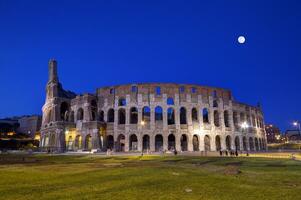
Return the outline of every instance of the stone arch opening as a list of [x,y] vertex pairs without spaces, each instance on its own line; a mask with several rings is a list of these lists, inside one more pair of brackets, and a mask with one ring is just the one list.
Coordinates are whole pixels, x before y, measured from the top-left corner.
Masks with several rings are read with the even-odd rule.
[[69,136],[67,142],[67,149],[68,151],[72,151],[73,149],[73,140],[72,136]]
[[167,105],[174,105],[174,99],[172,97],[168,97],[170,98],[167,98]]
[[226,148],[229,152],[231,149],[231,136],[227,135],[229,136],[226,136]]
[[137,124],[138,122],[138,109],[136,107],[132,107],[130,110],[130,124]]
[[96,100],[92,100],[90,104],[91,106],[91,121],[95,121],[97,117],[97,104]]
[[121,108],[118,110],[118,124],[125,124],[126,120],[125,109]]
[[238,136],[236,136],[235,139],[235,149],[236,151],[240,151],[240,140]]
[[197,135],[193,135],[192,143],[193,145],[193,151],[199,151],[199,139]]
[[143,151],[148,151],[150,148],[150,139],[149,135],[144,135],[143,138],[142,147]]
[[112,150],[114,149],[114,139],[113,135],[108,135],[107,138],[107,149]]
[[113,110],[112,108],[108,110],[107,118],[107,122],[110,122],[108,123],[113,122],[114,122],[114,108]]
[[162,107],[158,106],[156,107],[155,108],[155,120],[156,122],[161,121],[163,121],[163,111]]
[[213,100],[213,107],[217,108],[218,106],[218,101],[217,100]]
[[75,138],[75,142],[74,146],[76,150],[83,148],[82,147],[81,143],[82,145],[82,139],[81,135],[77,135]]
[[188,146],[187,138],[186,134],[182,134],[180,139],[181,147],[181,151],[187,151],[188,150],[187,146]]
[[77,120],[83,120],[84,118],[84,112],[82,108],[79,108],[77,111]]
[[204,140],[204,150],[207,151],[211,151],[210,138],[210,136],[209,135],[205,135]]
[[104,122],[104,111],[102,110],[99,111],[98,119],[100,122]]
[[85,138],[85,149],[87,150],[91,150],[92,148],[92,137],[89,133]]
[[134,134],[132,134],[129,139],[129,150],[132,151],[137,151],[138,149],[138,140],[136,135]]
[[168,150],[172,151],[175,150],[176,145],[175,138],[174,134],[169,134],[168,139]]
[[207,108],[204,108],[202,111],[203,119],[203,123],[208,124],[210,123],[209,118],[209,112]]
[[60,119],[63,121],[68,121],[69,108],[69,104],[66,102],[62,102],[60,106]]
[[196,108],[192,108],[191,115],[193,123],[194,122],[198,122],[198,113]]
[[175,124],[175,116],[174,109],[172,108],[168,108],[167,112],[168,124],[168,125],[172,125]]
[[215,138],[216,151],[221,151],[221,139],[219,135],[218,134]]
[[187,119],[186,108],[182,107],[180,109],[180,124],[187,124]]
[[126,99],[124,98],[119,98],[118,102],[118,106],[126,106]]
[[160,134],[159,134],[155,136],[155,150],[156,152],[164,150],[163,149],[163,136]]
[[125,136],[122,134],[120,134],[117,139],[117,149],[116,150],[120,152],[124,152],[125,150]]
[[142,121],[143,121],[147,124],[151,123],[150,122],[150,113],[151,111],[149,107],[148,106],[144,106],[146,107],[143,107],[142,112]]

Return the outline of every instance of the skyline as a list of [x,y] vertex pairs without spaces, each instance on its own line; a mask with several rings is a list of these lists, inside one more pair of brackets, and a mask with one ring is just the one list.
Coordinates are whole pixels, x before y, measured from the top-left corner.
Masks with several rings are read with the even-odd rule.
[[[249,1],[245,2],[235,1],[228,2],[216,1],[208,3],[200,2],[168,1],[164,2],[154,1],[145,2],[133,1],[125,3],[121,1],[84,3],[67,1],[26,2],[18,1],[0,1],[0,11],[1,23],[4,28],[0,33],[0,75],[0,92],[2,97],[0,107],[0,118],[25,114],[40,114],[45,100],[45,89],[47,81],[48,62],[51,57],[58,61],[58,75],[64,89],[80,93],[95,92],[98,87],[131,83],[168,82],[194,84],[230,89],[235,99],[253,105],[262,104],[266,123],[272,123],[284,130],[289,127],[293,120],[301,120],[300,97],[300,52],[301,16],[299,12],[301,5],[298,1]],[[239,44],[237,39],[241,34],[247,38],[245,44]]]

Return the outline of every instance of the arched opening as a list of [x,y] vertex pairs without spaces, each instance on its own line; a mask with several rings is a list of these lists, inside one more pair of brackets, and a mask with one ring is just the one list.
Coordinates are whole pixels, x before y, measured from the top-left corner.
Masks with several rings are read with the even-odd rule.
[[181,151],[187,151],[187,137],[184,133],[183,136],[182,134],[180,140],[181,146]]
[[156,152],[164,150],[163,149],[163,136],[161,135],[156,135],[155,138],[155,150]]
[[183,107],[181,107],[180,110],[180,124],[187,124],[187,120],[186,109]]
[[231,137],[228,135],[226,138],[226,149],[230,151],[231,149]]
[[238,116],[237,112],[233,112],[233,121],[234,125],[236,128],[239,127],[238,122],[239,124],[238,120]]
[[150,139],[149,135],[144,135],[143,138],[143,144],[142,142],[143,148],[142,146],[143,151],[146,151],[150,149]]
[[72,151],[73,149],[73,141],[72,136],[69,136],[67,142],[67,149],[68,151]]
[[77,135],[75,139],[75,145],[74,145],[76,150],[77,150],[82,148],[82,144],[81,146],[82,142],[82,138],[81,135]]
[[60,117],[62,121],[68,121],[69,107],[68,103],[66,102],[62,102],[60,106]]
[[217,135],[215,138],[216,151],[220,151],[221,149],[221,141],[220,136]]
[[207,108],[204,108],[202,111],[203,119],[203,123],[208,124],[210,123],[209,118],[209,113]]
[[174,105],[174,99],[170,97],[168,98],[167,99],[167,105]]
[[136,107],[132,107],[130,110],[130,124],[137,124],[138,122],[138,109]]
[[218,127],[220,126],[219,117],[219,113],[216,109],[214,112],[214,124],[217,128]]
[[193,135],[193,141],[192,139],[193,147],[193,151],[199,151],[199,139],[197,135]]
[[137,151],[138,147],[138,140],[136,135],[134,134],[132,134],[129,139],[129,150],[132,151]]
[[94,100],[92,100],[91,103],[91,121],[96,121],[97,113],[97,102]]
[[247,140],[245,136],[243,138],[243,150],[246,151],[247,151]]
[[150,108],[148,106],[144,106],[146,107],[143,107],[142,112],[142,121],[144,121],[144,123],[149,124],[150,122]]
[[102,109],[99,113],[99,118],[98,118],[100,122],[104,122],[104,111]]
[[79,108],[77,112],[77,120],[83,120],[84,116],[84,113],[82,108]]
[[191,115],[193,123],[194,122],[198,122],[198,113],[196,108],[192,108]]
[[107,149],[112,150],[114,149],[114,137],[112,135],[108,135],[107,138]]
[[213,107],[218,107],[218,103],[217,100],[213,100]]
[[204,138],[204,150],[207,151],[211,151],[210,138],[207,134]]
[[49,146],[51,147],[55,147],[56,146],[55,143],[56,143],[55,140],[55,134],[51,134],[50,137]]
[[70,114],[69,118],[69,122],[74,122],[74,111],[71,111]]
[[122,134],[120,134],[117,139],[117,149],[116,150],[120,152],[124,152],[125,150],[125,136]]
[[118,124],[125,124],[126,120],[125,109],[121,108],[118,110]]
[[168,108],[167,112],[168,124],[168,125],[172,125],[175,124],[175,118],[174,109],[172,108]]
[[112,108],[108,110],[107,118],[107,122],[114,122],[114,108],[113,110]]
[[175,136],[172,134],[171,133],[168,137],[168,150],[172,151],[175,150],[176,143],[175,142]]
[[240,151],[240,140],[238,136],[236,136],[235,139],[235,149],[236,151]]
[[229,114],[227,110],[225,111],[224,112],[224,121],[225,127],[230,127],[229,118]]
[[156,107],[155,108],[155,120],[156,122],[161,121],[159,122],[163,121],[163,111],[162,107],[158,106]]
[[85,149],[87,150],[91,150],[92,148],[92,138],[90,134],[88,134],[85,138]]
[[254,141],[252,137],[249,138],[249,143],[250,151],[254,151]]
[[263,149],[262,144],[262,142],[260,138],[259,139],[259,147],[261,151]]
[[118,106],[126,106],[126,99],[124,98],[120,98],[118,101]]
[[259,151],[258,140],[259,139],[255,138],[255,145],[256,151]]

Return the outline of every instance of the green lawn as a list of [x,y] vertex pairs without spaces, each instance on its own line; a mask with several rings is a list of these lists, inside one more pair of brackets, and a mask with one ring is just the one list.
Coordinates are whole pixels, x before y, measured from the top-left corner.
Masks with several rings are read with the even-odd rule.
[[301,199],[301,162],[285,159],[251,158],[242,157],[235,158],[177,156],[145,156],[141,158],[136,156],[126,157],[118,157],[45,155],[27,156],[24,161],[20,156],[0,155],[0,199],[28,200],[37,199],[113,199],[140,199],[144,200],[173,199],[181,199],[185,200],[194,199],[214,200],[223,199],[239,200],[252,199],[256,200],[281,199]]

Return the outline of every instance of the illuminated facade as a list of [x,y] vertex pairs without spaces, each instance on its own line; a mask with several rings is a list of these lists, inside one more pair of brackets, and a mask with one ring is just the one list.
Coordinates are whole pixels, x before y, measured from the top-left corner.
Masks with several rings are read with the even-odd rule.
[[47,94],[46,101],[42,109],[43,115],[40,147],[52,151],[73,151],[90,150],[105,151],[109,149],[116,151],[162,151],[166,150],[189,151],[217,151],[224,150],[257,151],[266,149],[266,140],[264,126],[263,114],[260,107],[247,105],[234,100],[231,91],[225,89],[186,84],[153,83],[145,84],[132,84],[98,88],[95,94],[76,95],[72,92],[63,90],[57,75],[57,63],[54,59],[49,64],[49,80],[47,84]]

